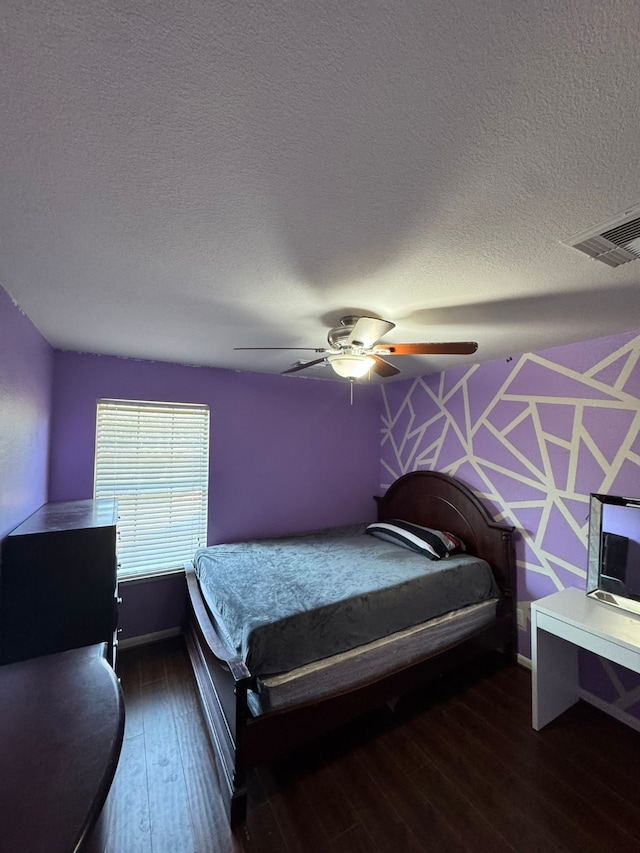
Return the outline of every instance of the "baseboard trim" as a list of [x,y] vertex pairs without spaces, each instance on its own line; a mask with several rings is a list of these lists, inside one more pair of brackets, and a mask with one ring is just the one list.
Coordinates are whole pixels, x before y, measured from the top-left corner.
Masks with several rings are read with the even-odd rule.
[[161,631],[140,635],[122,640],[118,641],[118,650],[121,651],[131,648],[156,642],[180,635],[182,630],[179,626]]
[[521,666],[529,670],[532,670],[532,663],[530,659],[519,653],[517,655],[517,663]]
[[614,705],[603,700],[588,691],[581,688],[579,691],[579,698],[608,714],[636,731],[640,732],[640,720]]

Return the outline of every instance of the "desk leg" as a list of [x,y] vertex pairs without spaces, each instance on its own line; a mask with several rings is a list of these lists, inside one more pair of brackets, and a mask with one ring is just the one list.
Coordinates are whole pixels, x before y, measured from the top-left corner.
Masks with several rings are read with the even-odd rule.
[[538,731],[578,701],[579,678],[578,669],[578,650],[575,645],[541,629],[534,623],[532,627],[532,727]]

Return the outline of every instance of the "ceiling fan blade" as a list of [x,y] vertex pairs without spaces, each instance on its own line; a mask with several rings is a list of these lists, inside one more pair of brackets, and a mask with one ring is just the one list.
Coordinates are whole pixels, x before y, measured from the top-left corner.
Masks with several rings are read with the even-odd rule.
[[366,349],[371,347],[384,335],[395,328],[395,324],[385,320],[367,317],[359,317],[356,322],[347,340],[347,344],[361,346]]
[[312,361],[301,364],[295,365],[294,367],[282,372],[281,376],[282,375],[293,373],[302,370],[320,363],[324,362],[326,360],[324,357]]
[[370,357],[374,359],[375,363],[371,368],[372,371],[382,377],[388,377],[399,374],[401,371],[393,365],[375,354],[371,354]]
[[442,343],[419,343],[397,344],[382,345],[378,348],[386,355],[420,355],[437,354],[466,355],[475,353],[478,347],[477,342],[446,342]]
[[324,352],[326,348],[300,347],[234,347],[233,350],[281,350],[303,350],[315,352]]

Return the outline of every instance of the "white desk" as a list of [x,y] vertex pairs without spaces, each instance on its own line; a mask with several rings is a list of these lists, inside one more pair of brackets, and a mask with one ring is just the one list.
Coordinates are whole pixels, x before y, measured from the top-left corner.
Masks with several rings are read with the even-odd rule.
[[575,703],[579,697],[578,649],[583,648],[640,674],[640,617],[587,597],[583,589],[568,588],[531,603],[532,656],[532,724],[534,729],[539,730]]

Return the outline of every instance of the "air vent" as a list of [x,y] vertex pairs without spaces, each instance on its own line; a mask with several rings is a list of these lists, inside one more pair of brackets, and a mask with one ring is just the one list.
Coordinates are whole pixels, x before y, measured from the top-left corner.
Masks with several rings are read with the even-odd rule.
[[593,259],[600,261],[612,267],[616,267],[636,259],[640,258],[640,205],[639,205],[601,225],[578,234],[561,242],[582,251]]

